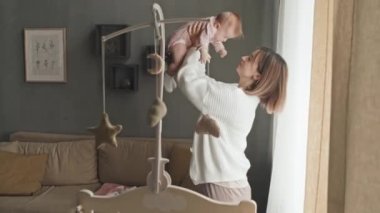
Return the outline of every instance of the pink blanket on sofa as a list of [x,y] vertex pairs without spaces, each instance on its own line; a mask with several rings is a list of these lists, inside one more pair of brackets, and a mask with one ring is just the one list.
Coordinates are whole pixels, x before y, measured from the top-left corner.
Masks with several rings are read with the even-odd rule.
[[133,186],[131,187],[118,184],[110,183],[104,183],[95,193],[95,195],[113,196],[115,196],[126,192],[132,190],[137,187]]

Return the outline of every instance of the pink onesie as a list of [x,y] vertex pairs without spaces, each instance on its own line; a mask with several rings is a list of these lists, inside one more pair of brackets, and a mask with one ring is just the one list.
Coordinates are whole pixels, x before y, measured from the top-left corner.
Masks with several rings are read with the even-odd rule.
[[[214,39],[215,34],[217,30],[214,26],[215,19],[214,15],[213,17],[210,17],[208,22],[205,27],[201,28],[201,32],[196,32],[191,35],[189,32],[189,27],[190,29],[192,25],[199,24],[199,22],[190,22],[186,24],[182,27],[176,31],[174,32],[169,41],[168,46],[168,48],[169,52],[171,48],[175,45],[180,43],[185,44],[187,48],[194,47],[200,48],[203,47],[208,49],[209,44],[211,43],[214,47],[216,52],[218,52],[225,49],[224,45],[223,45],[222,41],[218,41]],[[195,38],[192,42],[191,37]]]

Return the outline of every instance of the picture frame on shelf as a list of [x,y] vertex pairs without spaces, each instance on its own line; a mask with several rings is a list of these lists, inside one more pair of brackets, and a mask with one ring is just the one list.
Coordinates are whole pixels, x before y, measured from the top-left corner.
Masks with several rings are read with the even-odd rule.
[[139,66],[136,64],[113,64],[111,67],[111,80],[110,84],[112,89],[119,90],[133,91],[137,91],[138,89],[138,72]]
[[[131,42],[130,32],[116,37],[106,41],[105,48],[105,56],[108,58],[114,58],[127,60],[130,56]],[[128,25],[116,24],[98,24],[100,25],[96,25],[96,53],[101,56],[101,37],[122,29],[123,29],[129,26]]]
[[44,82],[67,83],[66,57],[66,28],[24,28],[24,45],[25,67],[25,82]]

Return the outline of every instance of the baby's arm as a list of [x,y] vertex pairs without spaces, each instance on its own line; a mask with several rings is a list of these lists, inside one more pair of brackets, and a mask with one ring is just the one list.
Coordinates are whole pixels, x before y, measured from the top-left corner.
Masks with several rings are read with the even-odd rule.
[[206,26],[202,31],[199,36],[199,40],[200,46],[199,51],[200,49],[200,60],[203,64],[207,62],[210,62],[211,57],[208,51],[208,47],[210,43],[211,38],[207,31],[208,31],[207,28],[209,26]]
[[211,57],[208,51],[208,48],[206,47],[202,47],[201,45],[200,51],[201,55],[200,53],[200,62],[204,64],[207,62],[210,62]]
[[212,44],[214,47],[215,51],[219,54],[221,58],[225,57],[227,55],[227,51],[226,51],[225,47],[221,41],[215,41],[217,42],[212,42]]

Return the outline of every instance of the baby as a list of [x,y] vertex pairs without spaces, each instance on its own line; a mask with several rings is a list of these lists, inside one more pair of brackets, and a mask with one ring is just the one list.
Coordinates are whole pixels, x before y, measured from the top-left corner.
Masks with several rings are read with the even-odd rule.
[[172,77],[175,75],[180,67],[188,49],[192,47],[197,47],[201,52],[200,61],[203,63],[210,62],[211,57],[208,51],[208,47],[210,43],[214,46],[215,51],[219,54],[221,58],[225,57],[227,53],[223,43],[232,38],[236,38],[242,35],[242,25],[238,14],[231,12],[222,12],[216,16],[210,17],[208,21],[197,21],[188,23],[175,32],[171,37],[168,44],[168,51],[171,60],[166,73],[164,86],[166,91],[170,93],[177,87],[176,83]]

